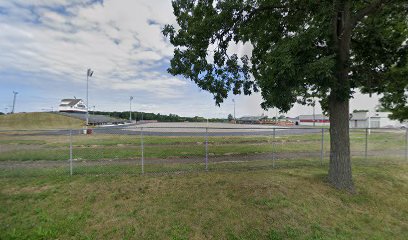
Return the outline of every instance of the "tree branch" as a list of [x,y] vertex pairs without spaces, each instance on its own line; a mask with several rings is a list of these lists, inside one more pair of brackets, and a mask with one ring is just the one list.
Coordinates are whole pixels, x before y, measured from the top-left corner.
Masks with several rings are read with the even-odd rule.
[[352,27],[355,27],[357,24],[359,22],[366,16],[379,10],[383,5],[384,4],[391,2],[391,0],[376,0],[372,2],[369,5],[362,9],[358,11],[352,20]]

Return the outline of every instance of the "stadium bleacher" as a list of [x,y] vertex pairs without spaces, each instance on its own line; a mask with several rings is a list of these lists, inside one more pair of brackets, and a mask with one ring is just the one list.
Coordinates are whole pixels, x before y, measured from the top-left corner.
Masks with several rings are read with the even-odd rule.
[[[97,115],[89,114],[89,119],[88,121],[90,125],[101,125],[118,124],[122,124],[126,122],[126,120],[122,119],[114,118],[109,116],[103,115]],[[86,113],[78,113],[62,112],[58,112],[58,114],[75,118],[80,119],[86,121]]]

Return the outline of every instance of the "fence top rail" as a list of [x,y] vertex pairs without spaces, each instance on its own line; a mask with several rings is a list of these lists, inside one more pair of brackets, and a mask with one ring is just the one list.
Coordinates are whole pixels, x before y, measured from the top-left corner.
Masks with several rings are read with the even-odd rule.
[[[194,129],[201,130],[205,131],[206,129],[211,130],[211,129],[218,130],[237,130],[235,131],[244,130],[266,130],[264,131],[278,130],[330,130],[330,128],[324,127],[273,127],[269,126],[261,127],[187,127],[179,126],[181,127],[173,126],[142,126],[131,126],[117,127],[119,126],[111,127],[106,127],[88,128],[94,131],[131,131],[137,129],[137,130],[160,129]],[[32,129],[0,130],[0,134],[2,132],[6,133],[9,132],[42,132],[46,131],[53,132],[69,133],[69,131],[83,131],[87,129],[85,128],[77,129]],[[407,129],[397,128],[382,128],[377,127],[373,128],[349,128],[349,131],[358,130],[374,130],[397,131],[407,131]]]
[[[222,129],[231,130],[229,129],[236,130],[253,130],[251,129],[258,130],[269,130],[278,129],[283,130],[287,129],[318,130],[325,129],[330,130],[330,128],[326,127],[281,127],[283,126],[275,127],[266,126],[264,127],[191,127],[179,126],[181,127],[173,126],[133,126],[131,127],[126,127],[122,128],[114,127],[113,128],[107,127],[93,128],[93,130],[108,129],[112,129],[112,130],[116,129],[120,130],[133,129],[142,129],[140,128],[147,129],[205,129]],[[374,127],[370,128],[349,128],[349,130],[364,130],[368,129],[369,130],[391,130],[389,131],[401,130],[405,131],[405,129],[397,128]],[[75,130],[84,130],[82,129],[72,129]]]
[[[236,130],[242,130],[240,129],[246,130],[250,130],[252,129],[257,130],[261,129],[262,130],[284,129],[294,129],[296,128],[280,127],[262,127],[264,128],[258,127],[234,127],[236,128],[232,127],[177,127],[173,126],[165,127],[157,127],[153,126],[143,127],[138,126],[135,128],[152,129],[205,129],[222,129],[231,130],[229,129]],[[301,129],[300,127],[299,129]]]

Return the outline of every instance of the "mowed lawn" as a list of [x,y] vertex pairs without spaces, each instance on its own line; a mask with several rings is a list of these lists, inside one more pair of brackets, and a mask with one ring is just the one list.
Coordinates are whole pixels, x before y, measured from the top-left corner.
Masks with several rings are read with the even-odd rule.
[[75,175],[71,177],[64,175],[57,177],[55,175],[30,177],[22,176],[0,176],[0,239],[408,239],[408,163],[403,161],[391,162],[383,158],[376,164],[365,165],[355,163],[353,171],[357,192],[353,195],[333,189],[326,182],[327,166],[323,167],[308,165],[274,169],[270,168],[250,171],[217,171],[163,175]]
[[[274,152],[279,153],[320,153],[321,147],[321,132],[296,135],[280,135],[273,139],[271,135],[259,136],[217,136],[208,138],[208,152],[210,156],[242,155]],[[51,135],[38,131],[16,132],[10,131],[0,132],[0,161],[24,161],[47,160],[69,160],[69,143],[70,139],[67,133],[59,135]],[[73,158],[80,160],[89,160],[132,159],[141,157],[141,139],[139,135],[102,134],[96,133],[92,135],[76,135],[72,136]],[[144,144],[144,158],[162,158],[160,159],[179,157],[205,157],[205,137],[189,136],[168,137],[164,136],[145,136],[143,140]],[[405,151],[405,132],[392,130],[373,130],[367,141],[367,150],[370,155],[403,155]],[[351,148],[353,155],[358,156],[364,155],[366,140],[366,133],[362,130],[352,130],[351,135]],[[324,135],[323,149],[327,156],[330,149],[330,137],[327,130]]]

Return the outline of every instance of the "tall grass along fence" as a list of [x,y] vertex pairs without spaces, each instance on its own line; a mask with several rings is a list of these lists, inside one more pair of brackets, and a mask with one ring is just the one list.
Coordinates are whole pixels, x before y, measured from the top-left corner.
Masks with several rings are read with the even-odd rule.
[[[246,170],[256,168],[300,167],[304,165],[313,165],[327,167],[330,153],[330,143],[329,128],[277,128],[258,126],[251,128],[241,128],[237,125],[233,128],[143,127],[143,125],[106,128],[60,130],[0,131],[0,175],[31,174],[35,175],[48,174],[135,174],[196,171],[229,170]],[[373,129],[350,129],[352,164],[385,164],[397,161],[408,161],[408,131],[404,129]]]

